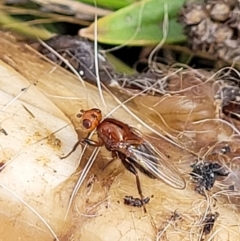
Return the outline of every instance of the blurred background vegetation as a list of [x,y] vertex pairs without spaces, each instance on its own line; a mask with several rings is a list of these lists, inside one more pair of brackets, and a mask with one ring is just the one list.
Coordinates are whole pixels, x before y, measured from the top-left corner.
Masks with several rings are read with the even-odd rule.
[[[237,0],[226,1],[222,0],[214,1],[209,1],[198,0],[194,1],[174,0],[80,0],[0,0],[0,26],[3,30],[18,32],[23,38],[45,40],[56,35],[77,35],[98,41],[103,49],[108,49],[119,46],[113,53],[116,57],[122,59],[125,64],[141,72],[147,67],[147,61],[148,57],[155,46],[164,40],[164,44],[155,54],[155,61],[160,62],[169,66],[175,63],[181,63],[189,65],[195,68],[219,69],[226,66],[234,66],[239,68],[238,60],[239,32],[240,27],[239,4]],[[118,68],[126,72],[132,72],[125,65],[117,63]],[[166,39],[164,35],[165,27],[167,32]]]
[[[183,32],[183,28],[177,19],[179,10],[185,1],[181,0],[177,1],[161,0],[86,0],[81,1],[67,0],[4,0],[0,0],[0,27],[7,31],[12,31],[17,33],[25,39],[40,39],[45,40],[57,35],[80,35],[91,40],[96,39],[94,32],[94,24],[96,18],[97,22],[97,41],[102,44],[103,48],[108,49],[117,45],[126,46],[113,53],[123,60],[129,66],[133,67],[138,59],[146,57],[150,52],[163,38],[164,16],[167,16],[168,25],[167,36],[164,43],[171,44],[178,44],[183,42],[186,38]],[[115,63],[120,69],[126,72],[131,72],[124,64]],[[119,62],[114,60],[111,61]]]

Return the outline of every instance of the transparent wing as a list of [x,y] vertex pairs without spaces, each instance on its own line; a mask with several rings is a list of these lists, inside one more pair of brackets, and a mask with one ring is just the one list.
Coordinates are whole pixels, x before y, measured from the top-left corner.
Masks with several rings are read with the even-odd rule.
[[[131,154],[131,158],[132,160],[141,171],[154,178],[160,179],[161,180],[174,188],[179,189],[184,189],[186,185],[184,178],[183,178],[179,172],[174,166],[170,164],[166,157],[155,147],[146,139],[144,139],[144,141],[141,145],[135,146],[137,145],[131,145],[128,149]],[[141,133],[137,133],[138,135]]]

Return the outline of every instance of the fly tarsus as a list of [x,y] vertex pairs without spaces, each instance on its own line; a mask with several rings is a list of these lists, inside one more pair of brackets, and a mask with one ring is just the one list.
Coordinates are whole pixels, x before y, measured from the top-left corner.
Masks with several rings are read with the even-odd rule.
[[65,159],[71,155],[77,148],[82,142],[80,141],[82,140],[78,140],[74,145],[72,149],[67,155],[60,157],[60,159]]
[[124,204],[127,205],[135,207],[141,207],[148,203],[151,200],[149,199],[151,198],[147,197],[143,199],[137,198],[132,197],[134,196],[125,196],[124,199]]
[[119,152],[118,154],[122,162],[126,169],[135,175],[138,192],[141,198],[142,199],[136,198],[131,197],[133,196],[126,196],[124,199],[124,203],[131,206],[143,207],[145,213],[147,212],[146,209],[145,204],[147,204],[148,203],[150,199],[148,198],[144,198],[142,191],[140,180],[138,173],[136,169],[132,163],[131,164],[131,160],[121,153]]

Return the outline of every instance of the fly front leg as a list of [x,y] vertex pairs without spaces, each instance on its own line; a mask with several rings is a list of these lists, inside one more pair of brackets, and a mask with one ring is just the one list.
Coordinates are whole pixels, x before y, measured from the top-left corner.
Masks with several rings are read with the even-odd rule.
[[87,144],[91,146],[98,147],[104,146],[103,145],[103,143],[101,139],[100,139],[97,141],[96,141],[86,138],[82,139],[81,142],[83,144]]
[[64,159],[70,156],[77,148],[81,143],[81,140],[78,140],[75,144],[72,149],[67,155],[60,157],[60,159]]
[[75,144],[70,152],[66,155],[62,157],[60,157],[60,159],[64,159],[68,157],[77,149],[78,145],[83,144],[88,144],[92,146],[98,147],[103,146],[103,142],[101,140],[97,141],[92,140],[87,138],[83,138],[85,139],[78,140]]
[[[136,181],[138,192],[140,196],[141,199],[141,203],[143,207],[145,213],[147,212],[146,209],[145,204],[149,202],[150,199],[148,198],[144,198],[142,191],[140,180],[138,173],[136,169],[129,159],[125,157],[126,158],[122,158],[124,157],[123,155],[119,155],[119,157],[120,157],[123,164],[127,170],[128,170],[135,175],[136,179]],[[128,205],[132,205],[130,204],[135,202],[132,202]],[[133,205],[131,206],[135,206],[137,205]],[[134,199],[137,200],[137,198]]]

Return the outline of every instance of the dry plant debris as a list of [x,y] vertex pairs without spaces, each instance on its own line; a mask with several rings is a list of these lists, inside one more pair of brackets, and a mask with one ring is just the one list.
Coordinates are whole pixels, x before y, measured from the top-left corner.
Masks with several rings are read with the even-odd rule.
[[[117,162],[111,164],[102,172],[99,167],[107,163],[111,157],[106,151],[101,150],[100,155],[94,160],[95,152],[89,147],[82,157],[81,164],[77,169],[80,152],[72,154],[67,161],[60,159],[61,155],[72,148],[77,138],[75,131],[70,126],[65,135],[56,131],[65,125],[67,115],[79,130],[79,137],[85,136],[75,116],[79,109],[98,107],[106,115],[117,106],[116,97],[127,100],[131,92],[122,88],[115,90],[115,98],[110,94],[103,92],[107,107],[102,104],[97,88],[87,84],[85,89],[77,79],[66,71],[53,65],[42,59],[28,47],[7,34],[1,32],[0,45],[1,67],[1,103],[2,107],[1,118],[1,127],[4,131],[0,133],[0,142],[2,146],[1,158],[4,164],[0,174],[1,195],[2,199],[1,206],[1,220],[5,221],[2,227],[6,229],[2,236],[15,241],[16,236],[30,240],[51,240],[67,240],[80,239],[105,241],[110,238],[116,240],[187,240],[201,240],[203,234],[215,240],[237,240],[239,236],[239,193],[240,189],[239,178],[239,157],[240,153],[239,142],[239,123],[237,112],[237,107],[226,114],[225,108],[238,100],[238,81],[231,81],[238,78],[231,72],[231,68],[214,73],[188,68],[158,68],[150,70],[162,75],[157,81],[164,82],[162,93],[155,94],[150,85],[137,95],[133,95],[126,105],[111,113],[113,117],[136,127],[149,136],[156,147],[168,157],[168,161],[175,165],[187,182],[187,187],[183,191],[171,189],[161,182],[153,180],[142,175],[143,189],[151,199],[146,206],[148,214],[143,214],[141,208],[124,205],[122,198],[126,193],[136,196],[136,189],[131,175],[119,166]],[[211,189],[202,196],[195,192],[195,186],[190,177],[191,165],[197,159],[214,163],[214,169],[210,168],[210,174],[218,175],[219,171],[215,167],[223,166],[228,174],[216,179]],[[83,170],[87,170],[80,186],[76,193],[72,192]],[[52,112],[62,121],[52,118],[51,128],[47,128],[50,122],[43,122],[45,116],[51,116]],[[66,221],[63,217],[67,210],[70,196],[74,196]],[[16,138],[24,147],[14,149]],[[51,181],[61,178],[65,179],[57,186]],[[44,102],[45,115],[37,111]],[[15,226],[7,225],[12,222],[14,215],[7,210],[14,210]],[[43,140],[36,148],[32,138],[38,140]],[[27,154],[33,152],[32,156],[25,157],[24,148],[28,148]],[[130,204],[136,204],[137,200],[130,197]],[[43,148],[51,149],[51,154],[43,152]],[[29,89],[25,88],[27,83],[35,83]],[[88,168],[91,160],[95,161],[89,172]],[[34,178],[32,182],[28,181],[30,173]],[[132,113],[136,114],[141,119],[137,121]],[[9,178],[13,169],[18,172]],[[216,221],[216,215],[206,216],[218,212],[219,214]],[[24,87],[24,95],[18,97]],[[130,116],[124,108],[132,111]],[[15,201],[16,194],[22,198]],[[41,101],[35,103],[37,95]],[[16,225],[20,231],[16,235]],[[36,213],[42,213],[42,219]],[[32,209],[25,208],[34,207],[34,216]],[[10,82],[5,79],[12,78]],[[14,192],[9,191],[10,186]],[[46,175],[47,171],[52,175]],[[225,91],[226,86],[229,91]]]

